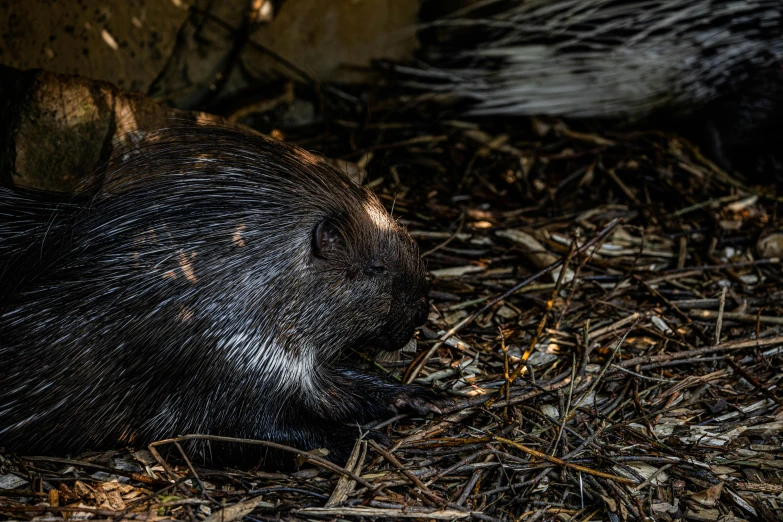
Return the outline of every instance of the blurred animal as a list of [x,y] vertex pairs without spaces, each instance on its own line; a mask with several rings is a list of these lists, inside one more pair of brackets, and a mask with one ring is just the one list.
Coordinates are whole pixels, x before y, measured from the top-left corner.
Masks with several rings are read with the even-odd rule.
[[783,177],[779,147],[759,146],[783,138],[777,116],[783,112],[783,0],[476,0],[445,4],[439,0],[424,0],[424,46],[417,62],[393,66],[404,84],[448,102],[466,102],[465,112],[472,115],[550,115],[568,118],[596,118],[625,123],[655,118],[677,128],[697,122],[695,135],[725,168],[744,168],[764,179],[773,176]]

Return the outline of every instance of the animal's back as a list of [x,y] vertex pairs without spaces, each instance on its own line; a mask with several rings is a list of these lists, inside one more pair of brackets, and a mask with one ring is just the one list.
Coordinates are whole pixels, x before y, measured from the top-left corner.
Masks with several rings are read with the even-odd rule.
[[42,262],[47,257],[45,253],[55,248],[62,238],[62,229],[68,225],[72,216],[82,206],[80,199],[67,198],[63,195],[19,188],[0,186],[0,306],[20,285],[34,271],[33,266]]

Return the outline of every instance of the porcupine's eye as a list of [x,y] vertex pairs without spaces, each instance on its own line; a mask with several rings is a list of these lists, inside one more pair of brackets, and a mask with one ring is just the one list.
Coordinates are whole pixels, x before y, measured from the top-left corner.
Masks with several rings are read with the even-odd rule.
[[376,259],[369,262],[364,271],[369,275],[378,276],[385,275],[388,271],[387,266],[380,260]]

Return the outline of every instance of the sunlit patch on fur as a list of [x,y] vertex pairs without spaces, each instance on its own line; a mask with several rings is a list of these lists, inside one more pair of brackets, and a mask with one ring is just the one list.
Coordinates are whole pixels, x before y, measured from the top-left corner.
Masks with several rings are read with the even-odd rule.
[[150,244],[157,244],[157,239],[156,230],[150,226],[145,232],[141,232],[133,238],[132,243],[135,247],[137,247],[141,250],[146,246]]
[[183,322],[186,322],[192,318],[194,314],[194,312],[192,308],[184,306],[181,306],[178,315],[178,319]]
[[232,236],[232,243],[237,247],[245,247],[246,243],[242,235],[247,227],[245,224],[240,224],[242,225],[237,226]]
[[300,149],[294,151],[297,157],[297,159],[308,165],[318,165],[322,161],[316,156],[306,151]]
[[180,252],[179,257],[179,261],[180,269],[187,280],[194,285],[198,283],[198,278],[196,277],[192,262],[196,255],[196,251],[189,254],[191,255],[187,255],[183,252]]
[[130,428],[126,428],[119,437],[119,441],[120,441],[128,445],[133,445],[138,438],[138,433],[134,430]]
[[197,112],[195,121],[202,125],[219,124],[224,123],[220,121],[219,117],[213,115],[205,112]]
[[395,226],[394,222],[386,210],[375,201],[370,200],[363,203],[364,210],[374,225],[380,230],[392,230]]

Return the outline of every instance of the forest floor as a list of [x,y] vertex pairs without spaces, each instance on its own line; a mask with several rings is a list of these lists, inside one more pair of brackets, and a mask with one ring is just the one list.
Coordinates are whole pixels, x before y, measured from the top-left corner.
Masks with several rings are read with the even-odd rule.
[[685,140],[669,133],[577,127],[552,119],[465,120],[433,113],[429,107],[393,98],[372,101],[373,111],[344,111],[306,129],[278,131],[277,135],[323,154],[373,188],[418,242],[430,273],[431,313],[416,342],[395,358],[358,354],[354,357],[391,378],[430,386],[457,401],[445,414],[422,419],[401,415],[373,426],[393,440],[388,449],[360,439],[350,463],[337,467],[316,454],[302,457],[294,472],[267,471],[251,461],[245,468],[209,469],[181,458],[176,443],[68,458],[0,456],[0,517],[22,519],[205,520],[343,520],[376,519],[580,521],[601,520],[779,521],[783,499],[783,331],[782,296],[783,218],[774,186],[749,186],[736,175],[721,171]]

